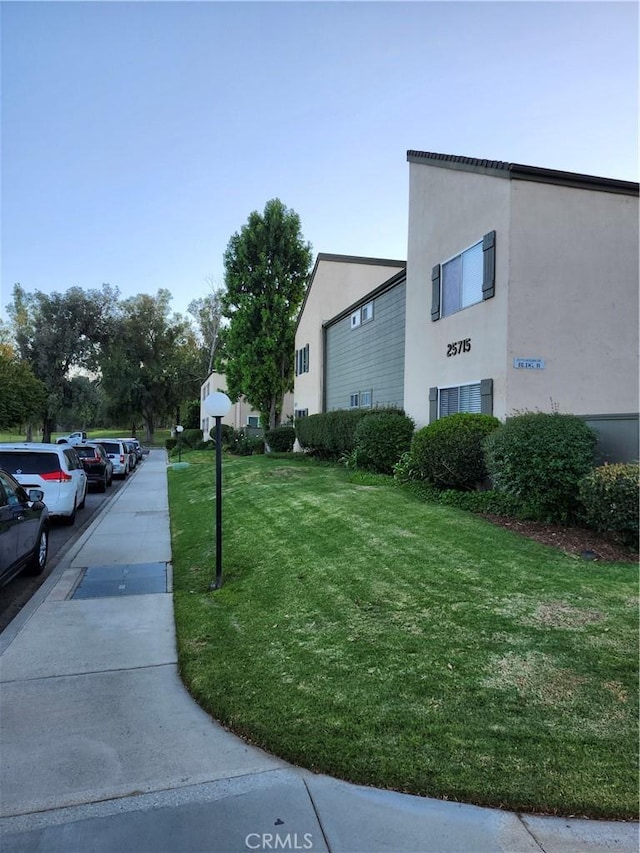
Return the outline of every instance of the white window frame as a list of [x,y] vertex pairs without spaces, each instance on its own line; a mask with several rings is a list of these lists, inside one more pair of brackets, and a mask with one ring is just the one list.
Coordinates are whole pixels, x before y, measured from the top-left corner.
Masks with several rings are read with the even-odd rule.
[[[460,308],[444,314],[445,298],[444,300],[445,277],[445,266],[459,257],[462,258],[464,254],[479,246],[482,252],[483,246],[483,238],[475,241],[464,249],[440,263],[440,318],[451,316],[467,308],[478,304],[483,301],[482,286],[481,280],[480,295],[476,301],[465,304],[462,304],[462,292],[460,295]],[[460,286],[462,289],[463,281],[461,278]],[[463,273],[464,271],[464,260],[463,262]],[[448,386],[452,388],[458,386]]]
[[355,392],[350,394],[350,409],[359,408],[359,392]]
[[358,328],[361,324],[361,309],[359,308],[351,314],[350,327],[352,329]]
[[[461,382],[444,386],[438,386],[438,399],[437,403],[438,419],[448,416],[441,414],[441,391],[448,390],[454,388],[460,389],[462,387],[474,386],[475,385],[481,388],[481,380],[477,380]],[[481,407],[477,412],[481,414]]]
[[370,322],[374,319],[374,304],[372,300],[361,307],[361,323],[364,324]]
[[[259,416],[247,415],[246,422],[246,426],[252,428],[260,428],[260,420]],[[254,419],[257,423],[253,424],[250,422]]]
[[[372,408],[372,399],[373,397],[372,390],[368,389],[369,390],[361,391],[359,393],[359,407],[364,408]],[[368,396],[368,400],[366,403],[365,401]]]

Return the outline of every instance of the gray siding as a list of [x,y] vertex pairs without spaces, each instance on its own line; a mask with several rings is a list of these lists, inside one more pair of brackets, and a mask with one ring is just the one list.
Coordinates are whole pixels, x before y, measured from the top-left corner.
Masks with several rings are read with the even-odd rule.
[[325,371],[325,410],[329,411],[334,409],[349,408],[351,394],[372,390],[372,407],[390,405],[403,407],[404,381],[405,301],[405,281],[372,300],[374,304],[373,320],[351,330],[351,319],[350,314],[326,328]]

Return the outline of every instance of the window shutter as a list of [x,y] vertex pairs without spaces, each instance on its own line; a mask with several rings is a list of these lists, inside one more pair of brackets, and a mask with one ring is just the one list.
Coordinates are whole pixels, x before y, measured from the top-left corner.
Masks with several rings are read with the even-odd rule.
[[493,383],[492,379],[482,379],[480,385],[481,413],[491,415],[493,414]]
[[299,360],[298,358],[299,350],[295,349],[295,376],[299,375],[298,364],[299,366]]
[[438,418],[438,387],[433,387],[429,389],[429,423],[435,422]]
[[435,265],[432,270],[432,301],[431,318],[433,322],[440,318],[440,265]]
[[483,300],[487,300],[495,295],[495,250],[496,234],[495,230],[486,234],[483,239],[483,279],[482,292]]

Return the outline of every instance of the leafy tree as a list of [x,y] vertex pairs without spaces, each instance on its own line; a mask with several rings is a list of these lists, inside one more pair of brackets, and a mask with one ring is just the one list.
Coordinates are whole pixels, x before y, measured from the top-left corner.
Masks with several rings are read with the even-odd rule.
[[303,241],[299,216],[277,199],[267,202],[262,215],[254,210],[241,230],[232,236],[224,255],[226,293],[222,297],[223,314],[230,321],[224,336],[224,354],[221,364],[226,376],[229,396],[234,400],[243,394],[253,408],[261,413],[262,422],[272,429],[280,424],[284,393],[293,389],[295,333],[295,320],[304,295],[312,259],[310,244]]
[[71,288],[64,293],[45,294],[40,290],[28,295],[20,285],[16,283],[8,312],[13,324],[13,332],[20,358],[28,363],[36,377],[44,383],[47,393],[40,411],[43,427],[43,442],[49,442],[56,425],[56,418],[68,395],[69,373],[72,367],[83,367],[90,370],[96,367],[102,345],[108,337],[110,316],[118,294],[118,290],[104,284],[101,290],[84,290],[78,287]]
[[65,430],[82,429],[100,425],[100,418],[103,411],[104,395],[98,379],[92,379],[88,376],[79,374],[72,377],[65,390],[65,405],[58,415],[58,422]]
[[9,346],[2,344],[0,348],[0,429],[10,429],[27,423],[42,410],[46,396],[45,386],[35,376],[26,362],[18,360],[13,354]]
[[134,420],[141,418],[145,427],[147,441],[152,441],[157,419],[175,412],[179,423],[179,408],[182,403],[198,395],[205,355],[190,324],[178,314],[172,314],[170,309],[171,293],[161,288],[156,295],[139,294],[120,303],[110,339],[104,346],[101,361],[102,384],[109,401],[108,411],[113,419]]
[[222,289],[216,287],[211,276],[207,278],[212,291],[205,297],[192,300],[189,304],[187,310],[197,323],[199,333],[208,354],[206,369],[202,377],[203,381],[212,372],[215,359],[219,349],[222,317]]

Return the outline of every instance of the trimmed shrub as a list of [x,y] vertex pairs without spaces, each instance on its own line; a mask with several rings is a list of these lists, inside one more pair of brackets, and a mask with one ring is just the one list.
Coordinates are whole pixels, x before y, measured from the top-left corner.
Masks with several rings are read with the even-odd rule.
[[[232,426],[223,423],[221,426],[221,431],[222,447],[228,447],[233,443],[235,431]],[[213,446],[215,446],[216,433],[216,429],[215,425],[209,429],[209,437],[213,440]]]
[[541,521],[566,523],[576,518],[580,507],[578,492],[580,481],[592,469],[597,434],[577,416],[564,414],[535,412],[519,414],[510,418],[485,440],[487,467],[495,488],[517,498],[528,516]]
[[293,448],[295,440],[295,429],[291,426],[284,425],[268,431],[266,435],[266,440],[271,450],[275,452],[291,452]]
[[355,434],[359,422],[366,417],[384,412],[405,413],[399,409],[391,407],[375,409],[353,409],[335,410],[320,414],[316,414],[297,419],[295,423],[295,432],[301,446],[315,455],[326,458],[336,458],[345,453],[350,454],[356,447]]
[[177,444],[177,440],[174,438],[167,438],[165,442],[165,448],[170,452],[175,448]]
[[438,503],[476,513],[484,513],[517,518],[521,517],[522,509],[519,500],[511,495],[494,490],[476,491],[445,490],[437,492],[437,499]]
[[488,435],[495,432],[501,424],[494,416],[471,413],[456,413],[442,418],[416,432],[412,440],[408,467],[419,477],[427,480],[444,489],[472,490],[487,478],[487,470],[484,457],[484,443]]
[[354,437],[356,466],[384,474],[391,474],[403,453],[408,452],[415,427],[414,421],[405,414],[394,412],[373,412],[358,422]]
[[264,439],[260,437],[248,437],[243,430],[234,431],[233,436],[227,447],[230,453],[240,456],[258,455],[264,453]]
[[203,434],[202,430],[198,428],[199,429],[184,429],[181,435],[182,446],[185,447],[194,449],[203,441]]
[[586,525],[599,532],[610,532],[625,544],[638,546],[639,524],[639,503],[640,499],[639,478],[640,469],[637,463],[620,463],[606,465],[596,468],[582,479],[579,486],[579,496],[584,508],[584,518]]

